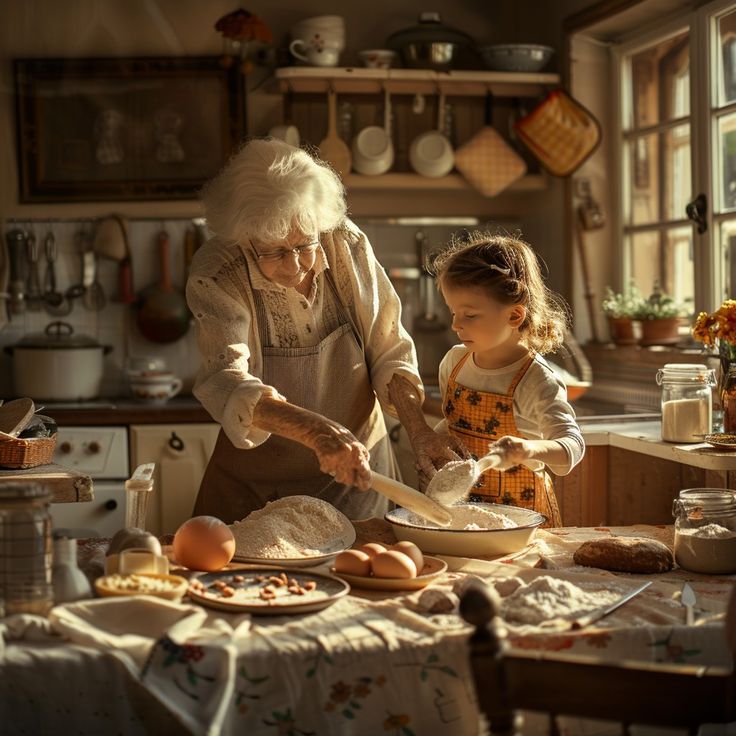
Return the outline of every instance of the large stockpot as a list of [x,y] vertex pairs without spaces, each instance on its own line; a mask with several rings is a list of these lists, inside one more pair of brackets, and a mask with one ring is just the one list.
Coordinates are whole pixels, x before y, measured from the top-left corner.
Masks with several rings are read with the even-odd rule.
[[76,401],[93,399],[99,396],[103,373],[103,357],[112,350],[112,346],[103,346],[91,337],[74,334],[74,329],[69,323],[59,321],[50,323],[43,333],[34,333],[27,335],[14,345],[5,347],[6,352],[12,355],[15,395],[31,397],[35,400],[54,401]]

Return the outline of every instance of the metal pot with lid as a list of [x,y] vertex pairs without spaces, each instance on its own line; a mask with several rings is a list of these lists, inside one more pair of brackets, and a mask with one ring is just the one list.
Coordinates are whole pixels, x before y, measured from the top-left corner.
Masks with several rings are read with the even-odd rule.
[[396,32],[389,36],[386,43],[387,47],[400,52],[404,64],[408,67],[441,70],[447,70],[456,66],[457,58],[460,51],[474,48],[474,41],[470,36],[462,31],[446,25],[441,20],[440,14],[436,12],[422,12],[419,17],[417,25]]
[[56,401],[77,401],[98,398],[103,375],[103,356],[112,351],[112,346],[102,345],[92,337],[75,333],[72,325],[66,322],[58,321],[49,323],[43,333],[32,333],[25,336],[15,344],[4,349],[12,355],[15,395],[31,397],[35,400]]

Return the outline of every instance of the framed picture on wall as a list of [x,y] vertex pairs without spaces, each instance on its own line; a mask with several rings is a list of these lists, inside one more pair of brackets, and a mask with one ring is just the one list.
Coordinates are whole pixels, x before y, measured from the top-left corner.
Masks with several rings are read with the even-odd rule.
[[243,80],[236,64],[224,69],[219,57],[155,58],[39,59],[15,59],[14,64],[20,202],[47,202],[192,199],[205,181],[215,174],[245,135],[245,108]]

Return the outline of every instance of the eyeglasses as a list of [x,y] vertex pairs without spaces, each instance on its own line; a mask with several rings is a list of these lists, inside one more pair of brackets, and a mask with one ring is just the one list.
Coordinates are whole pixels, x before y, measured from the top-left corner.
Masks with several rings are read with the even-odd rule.
[[294,254],[298,258],[304,255],[310,254],[315,251],[320,243],[316,241],[310,243],[294,247],[295,248],[279,249],[264,253],[260,253],[252,246],[258,261],[269,263],[274,263],[282,261],[286,256]]

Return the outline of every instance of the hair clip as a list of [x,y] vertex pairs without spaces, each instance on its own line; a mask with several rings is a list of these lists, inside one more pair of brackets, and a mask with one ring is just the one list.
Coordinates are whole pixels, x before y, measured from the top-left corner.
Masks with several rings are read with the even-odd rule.
[[490,269],[498,272],[508,277],[511,273],[511,268],[503,268],[495,264],[488,264]]

